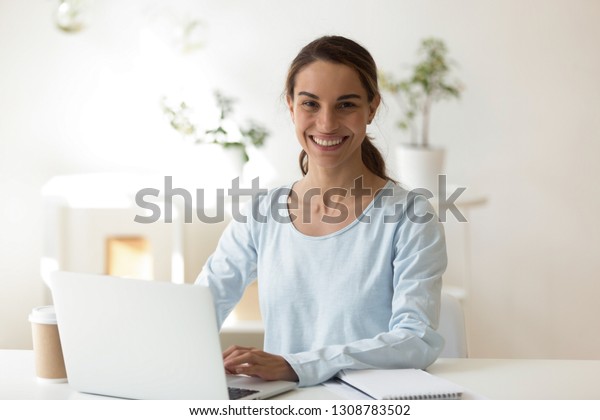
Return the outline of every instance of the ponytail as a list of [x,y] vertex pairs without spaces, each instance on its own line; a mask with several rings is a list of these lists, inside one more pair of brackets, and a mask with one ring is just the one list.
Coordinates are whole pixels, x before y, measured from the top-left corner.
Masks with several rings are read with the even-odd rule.
[[308,172],[308,156],[305,150],[304,149],[300,152],[299,159],[299,165],[303,176],[305,176]]

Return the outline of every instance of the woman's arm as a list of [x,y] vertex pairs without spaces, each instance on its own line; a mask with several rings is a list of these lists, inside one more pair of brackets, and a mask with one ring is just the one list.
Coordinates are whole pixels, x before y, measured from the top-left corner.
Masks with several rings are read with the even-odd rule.
[[225,367],[228,373],[256,376],[266,380],[285,380],[298,381],[300,386],[308,386],[320,383],[330,378],[343,369],[394,368],[425,368],[435,361],[443,347],[443,339],[434,330],[418,321],[413,323],[409,315],[390,332],[380,334],[371,339],[365,339],[342,345],[326,346],[317,350],[279,356],[250,347],[232,346],[223,353]]
[[241,298],[247,286],[256,279],[257,255],[256,248],[250,230],[249,224],[233,220],[227,227],[221,237],[214,253],[209,257],[195,283],[199,285],[208,286],[212,294],[216,312],[219,330],[226,318]]

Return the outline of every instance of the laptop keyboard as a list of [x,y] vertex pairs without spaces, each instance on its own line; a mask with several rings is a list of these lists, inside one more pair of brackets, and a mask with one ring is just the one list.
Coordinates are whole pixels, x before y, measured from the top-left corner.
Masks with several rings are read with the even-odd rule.
[[256,390],[244,389],[242,388],[228,387],[229,397],[230,400],[233,400],[240,399],[249,395],[251,395],[260,392]]

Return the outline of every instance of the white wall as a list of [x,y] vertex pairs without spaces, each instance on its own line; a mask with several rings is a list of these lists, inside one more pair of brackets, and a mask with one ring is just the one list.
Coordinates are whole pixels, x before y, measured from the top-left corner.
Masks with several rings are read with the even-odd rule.
[[[461,102],[442,104],[433,110],[432,143],[447,148],[449,181],[465,184],[487,195],[489,203],[471,213],[473,252],[472,280],[468,305],[471,352],[476,357],[600,358],[598,295],[600,297],[598,250],[599,225],[593,222],[600,203],[592,164],[600,152],[600,107],[599,2],[595,0],[505,0],[301,1],[194,1],[154,2],[103,0],[90,1],[89,28],[78,34],[59,33],[51,24],[55,2],[27,0],[12,2],[1,0],[0,5],[0,188],[4,198],[0,202],[0,348],[29,348],[28,311],[46,299],[39,275],[41,232],[40,187],[55,174],[111,170],[136,171],[172,167],[182,149],[161,115],[157,100],[165,93],[198,102],[215,87],[237,97],[240,114],[266,122],[273,133],[262,156],[276,174],[269,183],[284,183],[298,176],[295,153],[299,150],[280,97],[287,65],[301,46],[322,33],[351,36],[369,48],[381,68],[392,71],[411,61],[420,38],[433,35],[443,37],[460,66],[458,74],[468,88]],[[152,40],[164,39],[166,15],[197,17],[204,22],[206,47],[185,57]],[[394,105],[391,100],[379,114],[375,134],[384,153],[404,135],[394,130]]]

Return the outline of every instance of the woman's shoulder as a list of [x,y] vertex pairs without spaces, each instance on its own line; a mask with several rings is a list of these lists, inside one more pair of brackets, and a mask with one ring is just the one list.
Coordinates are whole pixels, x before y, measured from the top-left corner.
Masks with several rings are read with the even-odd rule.
[[395,181],[389,180],[385,185],[375,196],[375,202],[380,201],[382,205],[388,206],[393,205],[401,204],[407,202],[411,195],[411,191],[401,184]]
[[252,201],[254,206],[267,207],[271,205],[276,202],[285,202],[292,190],[293,183],[289,183],[275,187],[262,189],[259,193],[254,195]]
[[268,223],[272,219],[274,214],[278,214],[280,218],[285,218],[287,210],[287,200],[289,195],[292,190],[292,183],[270,188],[262,188],[253,192],[250,201],[246,206],[246,214],[251,215],[250,221],[255,222]]
[[386,215],[390,211],[399,218],[407,213],[412,214],[418,214],[429,213],[434,214],[434,208],[429,199],[433,197],[418,189],[410,189],[398,182],[390,181],[378,192],[375,198],[373,207],[376,209],[382,209]]

